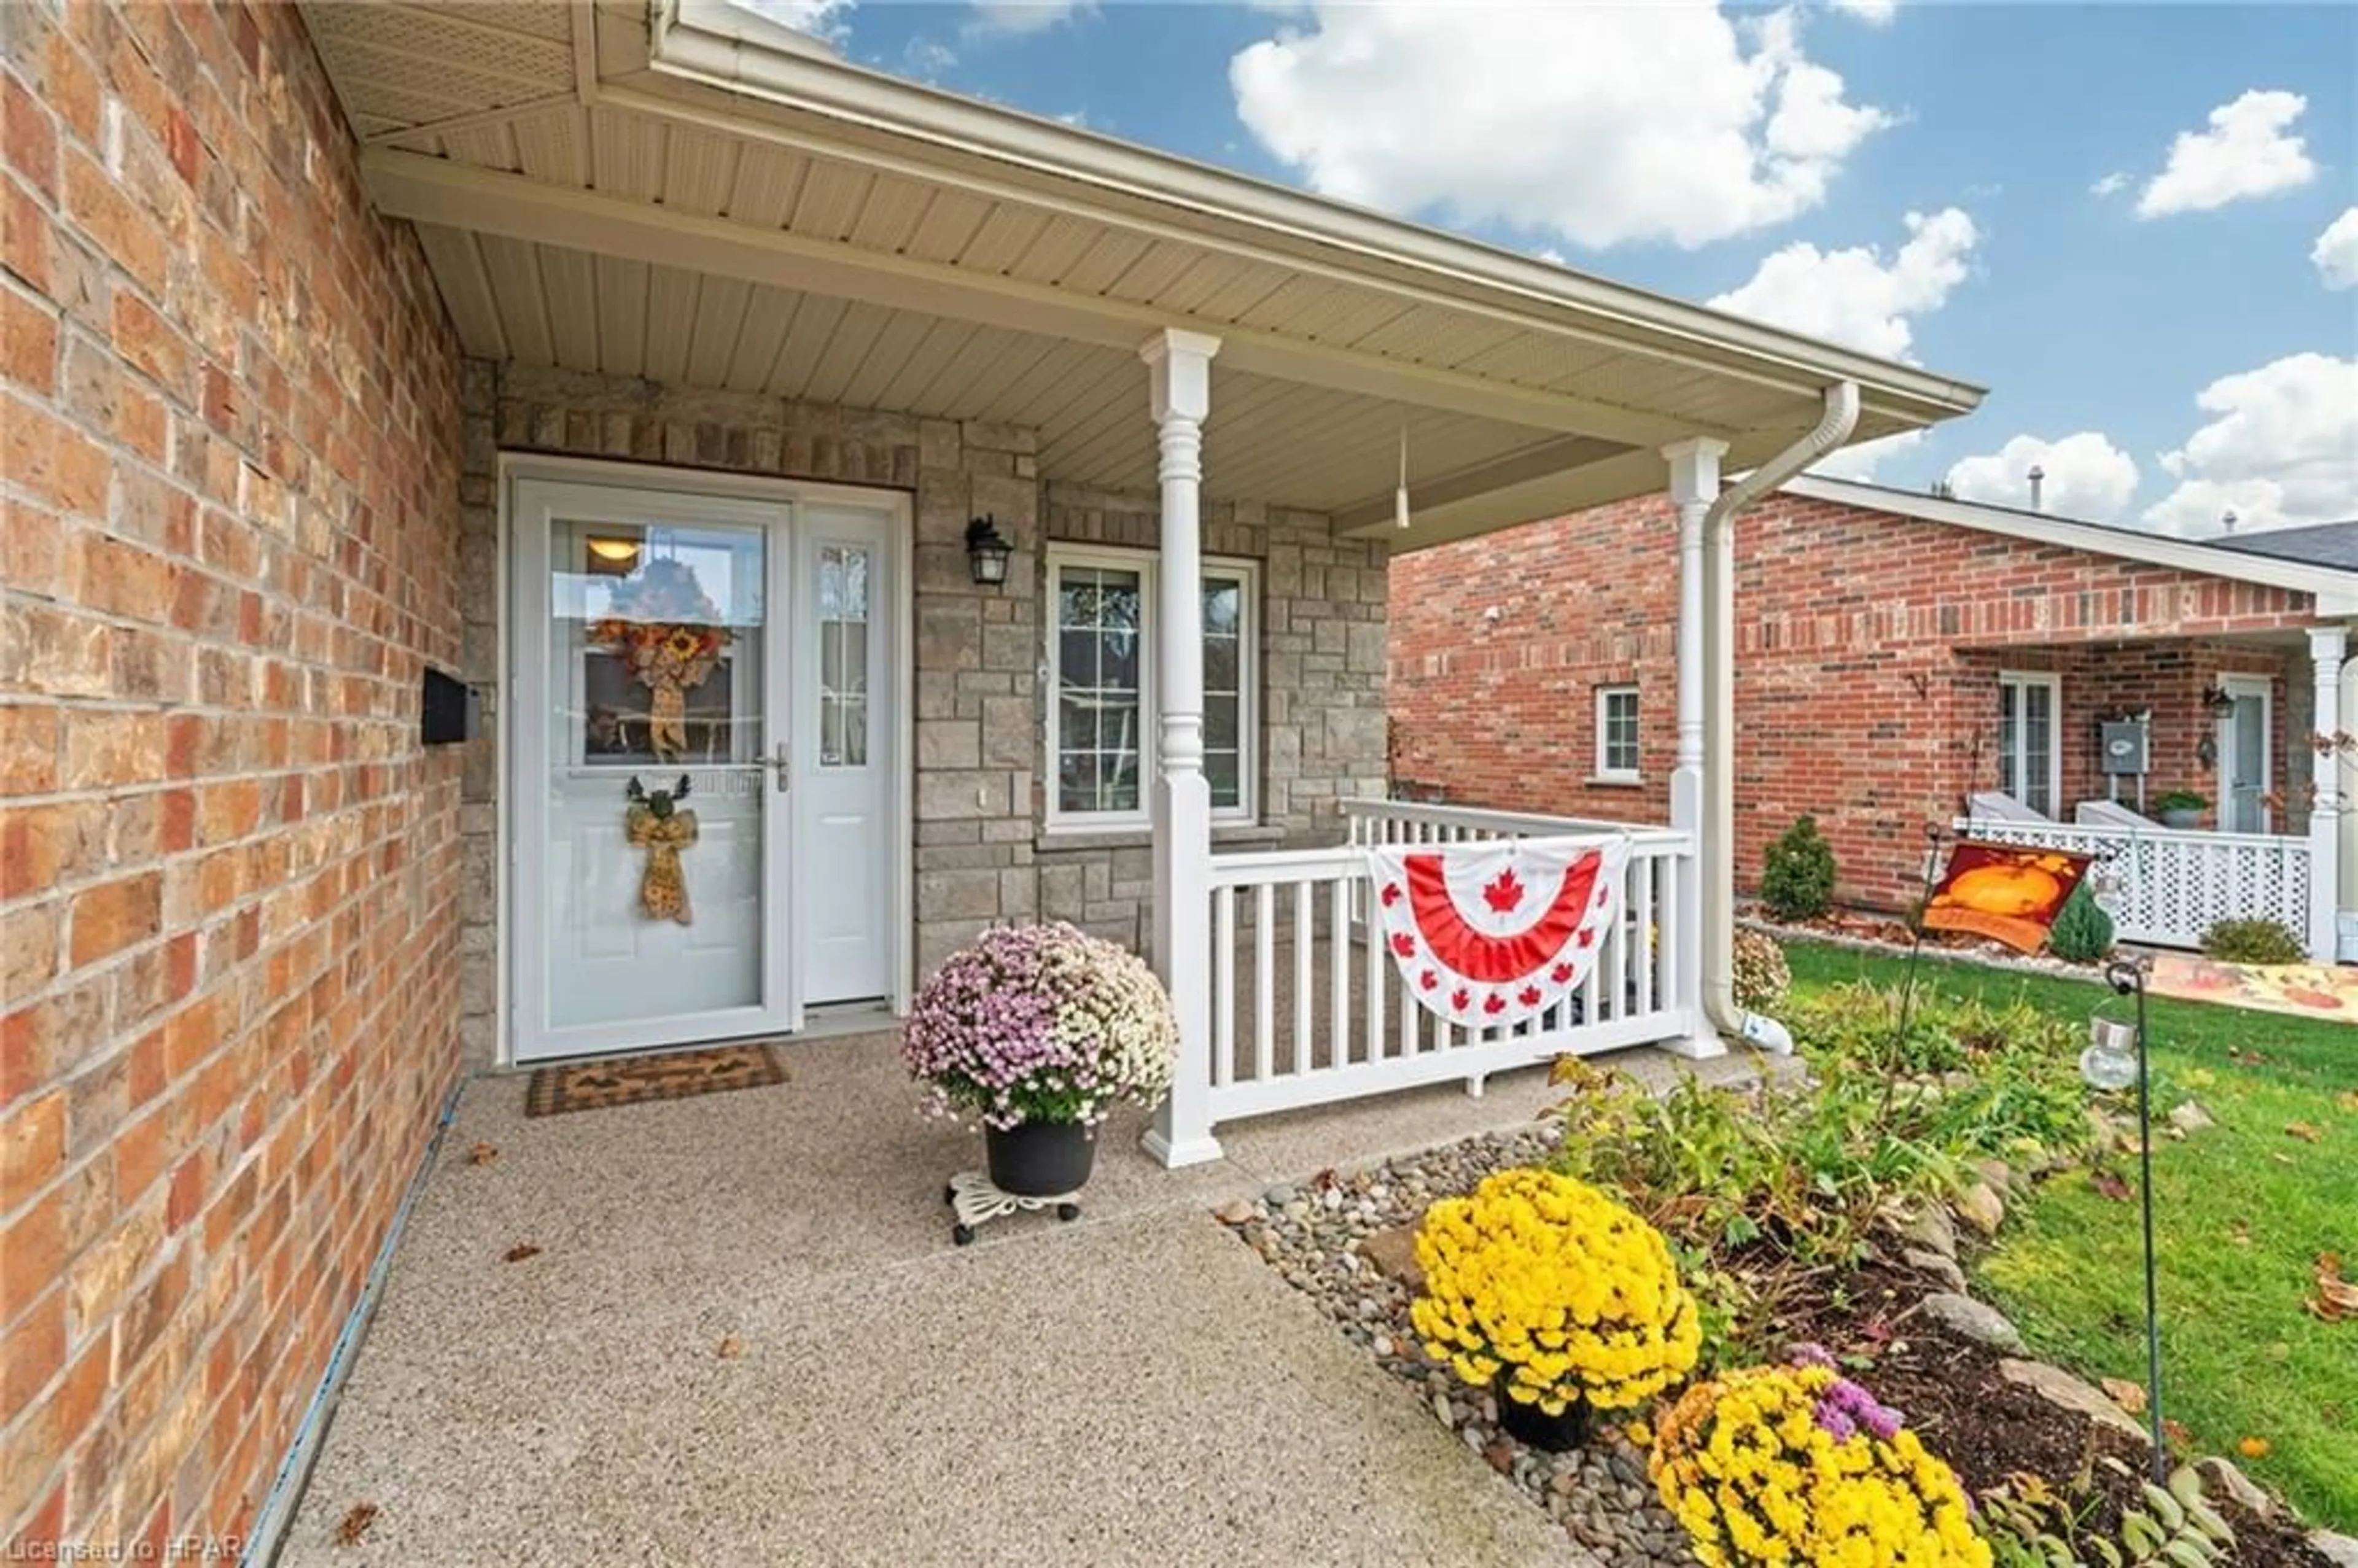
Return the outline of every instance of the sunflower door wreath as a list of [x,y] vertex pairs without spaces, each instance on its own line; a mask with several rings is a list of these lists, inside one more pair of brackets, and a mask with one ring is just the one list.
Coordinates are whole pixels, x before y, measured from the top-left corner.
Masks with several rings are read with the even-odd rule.
[[619,654],[633,677],[650,691],[649,745],[658,763],[676,761],[687,752],[686,694],[702,685],[713,671],[732,634],[721,623],[721,611],[697,582],[692,568],[667,557],[646,563],[643,577],[614,591],[610,614],[590,626],[590,640]]

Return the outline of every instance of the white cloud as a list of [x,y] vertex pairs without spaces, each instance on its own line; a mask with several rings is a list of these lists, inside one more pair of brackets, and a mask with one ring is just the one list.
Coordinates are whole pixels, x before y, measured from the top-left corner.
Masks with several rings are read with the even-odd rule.
[[1387,5],[1326,0],[1234,57],[1229,74],[1239,116],[1263,146],[1324,194],[1397,212],[1438,209],[1457,223],[1502,222],[1595,247],[1660,238],[1691,247],[1784,221],[1820,205],[1849,154],[1893,116],[1847,100],[1841,77],[1804,57],[1791,9],[1740,23],[1712,5]]
[[849,11],[857,0],[730,0],[738,6],[767,20],[830,43],[840,43],[844,29],[844,14]]
[[2306,99],[2290,92],[2253,90],[2210,112],[2207,131],[2180,133],[2173,142],[2166,167],[2142,190],[2136,211],[2140,219],[2212,210],[2237,200],[2269,195],[2306,184],[2317,173],[2301,137],[2286,134],[2306,108]]
[[2112,171],[2090,185],[2090,193],[2101,199],[2115,196],[2128,187],[2131,182],[2130,177],[2125,171]]
[[902,73],[926,83],[936,83],[940,77],[957,64],[958,58],[955,49],[940,40],[921,36],[911,38],[903,48]]
[[2179,485],[2143,514],[2147,524],[2169,531],[2197,535],[2217,533],[2222,512],[2234,509],[2242,530],[2346,519],[2358,510],[2358,361],[2309,352],[2278,359],[2256,369],[2217,379],[2197,395],[2196,406],[2212,417],[2181,446],[2161,456],[2161,465]]
[[2008,439],[1996,453],[1968,457],[1952,465],[1946,477],[1957,498],[2026,509],[2031,505],[2028,472],[2035,466],[2043,470],[2039,510],[2062,517],[2105,522],[2115,520],[2131,503],[2140,480],[2136,461],[2097,432],[2079,432],[2052,442],[2024,434]]
[[2345,210],[2320,235],[2309,254],[2326,287],[2336,290],[2358,287],[2358,205]]
[[972,27],[978,31],[1012,35],[1025,35],[1042,32],[1094,9],[1094,0],[970,0],[975,16]]
[[1978,233],[1968,213],[1951,207],[1930,216],[1910,212],[1904,218],[1909,237],[1887,261],[1878,247],[1860,246],[1823,253],[1806,242],[1790,244],[1768,255],[1747,283],[1709,301],[1712,306],[1890,358],[1904,357],[1912,341],[1912,319],[1942,308],[1953,288],[1966,277]]
[[1897,0],[1830,0],[1833,8],[1873,26],[1885,26],[1892,20],[1898,8]]
[[1883,463],[1909,452],[1921,445],[1929,432],[1920,429],[1904,431],[1839,449],[1812,467],[1809,471],[1832,478],[1866,482],[1890,482],[1878,477]]

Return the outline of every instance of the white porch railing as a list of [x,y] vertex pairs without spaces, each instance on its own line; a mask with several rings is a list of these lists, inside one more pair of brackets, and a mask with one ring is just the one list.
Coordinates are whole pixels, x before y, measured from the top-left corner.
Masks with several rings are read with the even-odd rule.
[[[1569,1054],[1586,1054],[1689,1035],[1689,1011],[1674,1004],[1669,935],[1677,928],[1673,866],[1693,850],[1690,835],[1668,829],[1379,802],[1349,803],[1352,843],[1327,849],[1213,855],[1210,878],[1212,964],[1210,1119],[1212,1123],[1443,1082],[1463,1081],[1476,1094],[1487,1075]],[[1510,1028],[1458,1026],[1424,1011],[1384,949],[1380,923],[1364,919],[1368,881],[1363,845],[1368,842],[1457,842],[1474,838],[1587,836],[1600,829],[1627,832],[1632,838],[1619,919],[1606,938],[1595,967],[1579,991],[1538,1019]]]
[[1957,818],[1956,830],[1989,841],[2047,847],[2104,857],[2115,886],[2101,900],[2113,915],[2120,940],[2171,946],[2198,947],[2204,930],[2222,918],[2261,918],[2279,921],[2306,942],[2309,937],[2311,850],[2307,838],[2161,828],[2080,826]]

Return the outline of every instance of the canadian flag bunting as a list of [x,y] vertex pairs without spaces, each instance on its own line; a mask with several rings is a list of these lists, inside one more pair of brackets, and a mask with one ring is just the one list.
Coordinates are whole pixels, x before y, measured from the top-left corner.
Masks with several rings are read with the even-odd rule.
[[1444,847],[1377,846],[1368,850],[1383,938],[1410,990],[1428,1011],[1469,1027],[1509,1026],[1537,1017],[1576,989],[1586,979],[1617,915],[1629,845],[1625,838],[1479,842]]

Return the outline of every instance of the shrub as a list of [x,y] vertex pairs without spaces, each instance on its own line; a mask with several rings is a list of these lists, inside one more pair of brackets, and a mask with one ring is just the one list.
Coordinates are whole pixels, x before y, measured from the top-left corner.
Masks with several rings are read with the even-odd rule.
[[1487,1177],[1470,1197],[1445,1198],[1431,1206],[1416,1238],[1416,1256],[1427,1283],[1412,1308],[1412,1324],[1430,1355],[1447,1363],[1471,1386],[1496,1386],[1500,1394],[1557,1415],[1574,1400],[1605,1410],[1632,1406],[1678,1382],[1696,1363],[1700,1339],[1696,1306],[1681,1283],[1664,1238],[1657,1229],[1603,1191],[1553,1172],[1520,1167]]
[[1975,1530],[1972,1506],[1951,1466],[1924,1448],[1900,1415],[1836,1372],[1826,1352],[1810,1346],[1796,1354],[1794,1365],[1753,1367],[1693,1386],[1660,1421],[1649,1465],[1660,1498],[1685,1528],[1697,1558],[1709,1568],[1747,1568],[1754,1564],[1843,1564],[1846,1568],[1991,1568],[1992,1550]]
[[[1571,1176],[1618,1187],[1636,1209],[1663,1229],[1685,1263],[1682,1275],[1704,1306],[1710,1362],[1765,1347],[1743,1343],[1738,1325],[1765,1322],[1779,1301],[1824,1289],[1817,1271],[1844,1268],[1863,1259],[1877,1212],[1889,1203],[1944,1196],[1970,1161],[1991,1156],[2018,1162],[2082,1152],[2092,1136],[2076,1065],[2080,1030],[2029,1006],[1920,995],[1904,1039],[1896,1029],[1898,993],[1859,983],[1789,1005],[1786,1016],[1811,1069],[1809,1076],[1736,1095],[1688,1079],[1661,1098],[1623,1076],[1564,1058],[1553,1076],[1576,1091],[1555,1110],[1562,1132],[1554,1167]],[[1693,1260],[1714,1252],[1727,1267],[1705,1271]]]
[[919,989],[903,1032],[903,1058],[912,1076],[929,1086],[928,1108],[937,1114],[971,1117],[990,1128],[1005,1129],[1027,1122],[1099,1123],[1116,1100],[1152,1106],[1167,1091],[1174,1070],[1178,1026],[1167,994],[1145,961],[1113,943],[1088,936],[1064,922],[992,928],[951,956]]
[[2049,946],[2055,957],[2075,963],[2092,963],[2103,958],[2112,948],[2115,937],[2115,922],[2094,897],[2084,881],[2075,886],[2050,929]]
[[2199,792],[2189,789],[2180,788],[2160,793],[2154,800],[2153,808],[2158,812],[2179,811],[2201,811],[2208,806],[2209,799]]
[[1775,939],[1764,932],[1742,927],[1735,932],[1733,949],[1733,989],[1736,1005],[1749,1011],[1768,1012],[1783,1002],[1790,989],[1791,976],[1782,950]]
[[2261,965],[2301,963],[2308,956],[2299,937],[2283,923],[2268,919],[2230,919],[2214,922],[2201,935],[2201,947],[2206,956],[2227,962]]
[[1818,830],[1814,816],[1805,814],[1767,848],[1759,887],[1762,903],[1773,917],[1786,921],[1806,920],[1823,914],[1832,903],[1837,869],[1832,849]]

